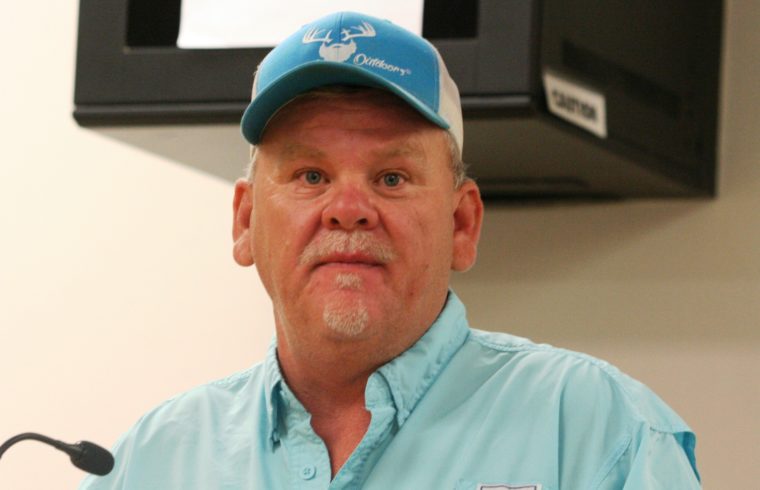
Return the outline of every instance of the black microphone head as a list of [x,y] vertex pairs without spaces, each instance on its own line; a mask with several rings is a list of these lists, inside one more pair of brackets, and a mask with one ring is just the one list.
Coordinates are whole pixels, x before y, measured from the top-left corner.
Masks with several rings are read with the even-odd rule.
[[81,441],[73,445],[81,449],[81,452],[77,455],[71,455],[71,461],[77,467],[86,472],[101,476],[107,475],[112,469],[114,465],[114,459],[111,453],[107,450],[98,445],[88,441]]

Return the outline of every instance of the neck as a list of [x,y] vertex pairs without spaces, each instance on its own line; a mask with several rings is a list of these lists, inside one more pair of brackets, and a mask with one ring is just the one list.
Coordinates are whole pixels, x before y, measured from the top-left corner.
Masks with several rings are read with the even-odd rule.
[[[365,337],[348,339],[337,337],[324,328],[293,328],[284,316],[275,315],[278,360],[284,378],[291,390],[311,416],[311,428],[322,439],[329,453],[333,476],[338,472],[364,437],[371,421],[371,414],[366,409],[365,391],[369,377],[381,366],[405,351],[418,340],[436,318],[432,314],[418,320],[416,326],[407,324],[402,328],[397,328],[397,324],[373,326]],[[435,311],[436,316],[440,311],[440,305]]]
[[347,345],[331,349],[321,346],[318,352],[302,353],[294,351],[294,346],[288,343],[283,337],[278,335],[278,358],[283,375],[288,385],[302,404],[313,416],[364,407],[364,393],[368,378],[384,361],[371,361],[368,356],[357,355],[357,350]]
[[329,454],[333,478],[358,445],[366,432],[371,421],[371,415],[365,408],[365,391],[368,378],[382,363],[359,363],[355,360],[362,358],[352,349],[353,356],[346,352],[340,353],[321,351],[310,356],[296,355],[292,352],[290,345],[278,336],[278,358],[284,378],[291,390],[311,416],[311,425],[314,431],[324,442]]

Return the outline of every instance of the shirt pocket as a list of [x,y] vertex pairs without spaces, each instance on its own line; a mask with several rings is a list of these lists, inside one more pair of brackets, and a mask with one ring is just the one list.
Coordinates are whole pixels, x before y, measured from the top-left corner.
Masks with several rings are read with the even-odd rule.
[[454,490],[552,490],[552,488],[537,482],[527,483],[523,482],[515,483],[484,481],[479,481],[464,479],[460,479],[454,488]]

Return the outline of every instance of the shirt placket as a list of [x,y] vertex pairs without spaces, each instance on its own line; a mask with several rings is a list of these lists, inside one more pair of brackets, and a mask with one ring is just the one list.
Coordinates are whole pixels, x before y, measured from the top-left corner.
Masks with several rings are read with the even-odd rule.
[[396,429],[395,420],[396,410],[394,406],[386,383],[375,373],[369,379],[365,393],[366,407],[372,414],[371,422],[366,433],[354,451],[331,483],[329,490],[357,489],[361,487],[380,455],[387,445]]
[[316,434],[311,427],[310,416],[297,400],[284,393],[281,399],[283,405],[285,433],[280,440],[285,449],[290,483],[289,487],[293,489],[325,489],[329,487],[331,479],[331,470],[328,451],[322,440]]

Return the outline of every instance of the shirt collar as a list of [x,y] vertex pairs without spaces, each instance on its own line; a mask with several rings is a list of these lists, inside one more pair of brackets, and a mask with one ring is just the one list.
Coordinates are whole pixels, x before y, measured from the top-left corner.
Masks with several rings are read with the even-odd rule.
[[[443,369],[465,341],[469,333],[465,307],[453,291],[449,290],[446,302],[443,309],[435,321],[420,339],[402,354],[379,368],[371,377],[381,379],[387,386],[396,409],[396,417],[399,428],[404,423],[420,400],[440,374]],[[277,358],[276,339],[273,339],[264,362],[265,394],[270,443],[274,444],[279,441],[278,426],[280,403],[280,391],[283,378]]]
[[373,376],[381,375],[387,383],[396,408],[396,417],[400,428],[412,412],[419,401],[438,377],[449,361],[462,345],[469,334],[465,307],[453,291],[449,290],[445,306],[433,324],[419,340],[399,356],[379,368]]
[[268,428],[268,438],[272,446],[279,441],[279,436],[277,428],[278,418],[280,384],[284,381],[277,358],[276,343],[276,337],[274,337],[269,347],[264,363],[264,376],[265,398],[267,414]]

